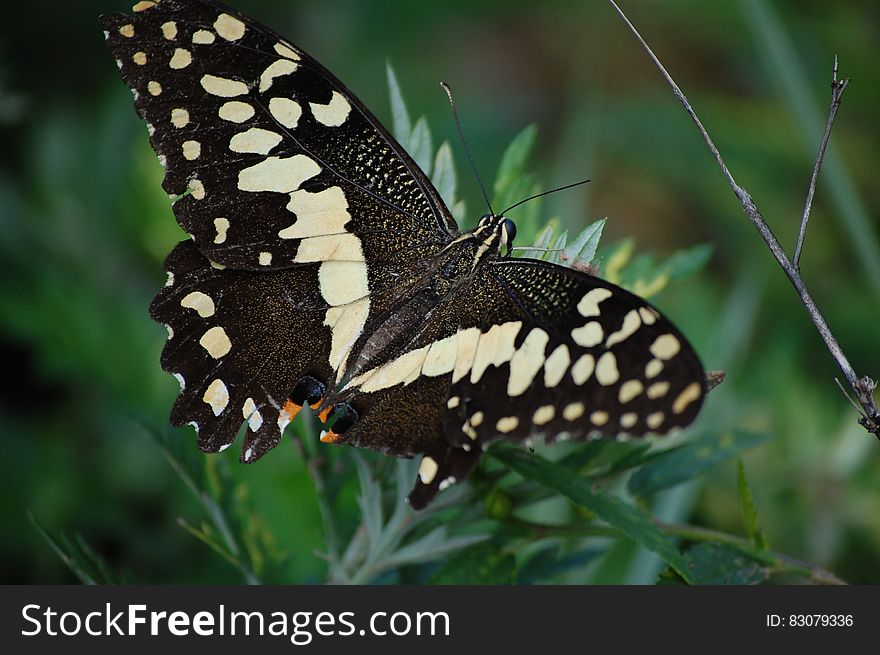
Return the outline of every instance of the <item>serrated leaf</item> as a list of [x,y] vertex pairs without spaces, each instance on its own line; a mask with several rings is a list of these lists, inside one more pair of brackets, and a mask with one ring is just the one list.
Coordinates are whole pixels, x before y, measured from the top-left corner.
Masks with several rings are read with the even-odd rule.
[[482,585],[497,584],[512,584],[516,578],[516,558],[497,544],[486,541],[461,550],[450,557],[428,580],[428,584],[441,585],[464,584]]
[[590,482],[569,469],[565,467],[507,444],[498,444],[489,450],[490,455],[521,475],[563,495],[576,504],[585,508],[610,525],[617,528],[641,546],[657,554],[670,565],[686,580],[691,581],[685,561],[673,542],[641,511],[617,498],[591,489]]
[[430,177],[432,168],[432,154],[433,150],[431,134],[425,116],[418,119],[413,128],[407,143],[406,149],[420,168]]
[[447,207],[452,207],[455,203],[456,186],[457,182],[451,148],[448,142],[444,141],[438,149],[435,157],[432,178],[433,183]]
[[606,223],[606,219],[599,219],[591,224],[580,233],[575,240],[569,243],[565,250],[565,261],[569,266],[576,262],[591,263],[595,257],[602,234]]
[[412,130],[409,114],[406,107],[394,69],[389,60],[386,64],[386,70],[390,99],[392,122],[392,134],[400,144],[408,144]]
[[766,550],[767,546],[766,540],[764,534],[759,525],[757,510],[755,505],[749,488],[744,465],[742,460],[737,460],[737,480],[738,492],[742,514],[748,538],[759,549]]
[[716,465],[735,456],[742,451],[768,441],[769,436],[736,430],[725,432],[703,434],[684,446],[657,454],[634,473],[629,480],[628,489],[633,495],[644,496],[677,485],[700,475]]
[[690,548],[684,553],[693,584],[720,585],[752,585],[761,583],[769,577],[769,570],[761,564],[751,559],[738,550],[725,544],[707,543],[701,543]]
[[562,252],[565,248],[567,240],[567,231],[564,231],[557,236],[550,249],[547,260],[556,264],[560,263]]

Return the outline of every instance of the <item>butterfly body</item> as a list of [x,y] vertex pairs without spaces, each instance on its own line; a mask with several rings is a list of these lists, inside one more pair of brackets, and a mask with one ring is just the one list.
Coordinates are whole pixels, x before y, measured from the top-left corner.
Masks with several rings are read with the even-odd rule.
[[151,132],[151,142],[166,170],[163,186],[172,197],[175,217],[192,238],[173,249],[165,264],[170,279],[151,304],[151,315],[170,329],[161,364],[182,384],[171,422],[196,426],[200,448],[211,453],[229,446],[246,423],[241,460],[253,462],[277,444],[288,424],[307,406],[326,424],[321,440],[423,459],[410,503],[421,508],[442,488],[466,476],[491,441],[665,433],[694,421],[705,393],[702,365],[682,334],[645,300],[587,273],[540,261],[509,257],[516,226],[507,216],[485,215],[474,230],[462,233],[428,178],[360,101],[308,54],[251,19],[209,0],[140,1],[133,17],[119,14],[102,17],[108,44]]

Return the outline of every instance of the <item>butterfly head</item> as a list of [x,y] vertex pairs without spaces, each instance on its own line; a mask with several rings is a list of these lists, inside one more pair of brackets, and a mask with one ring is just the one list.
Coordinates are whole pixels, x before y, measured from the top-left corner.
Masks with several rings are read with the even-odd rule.
[[472,233],[473,237],[482,242],[486,250],[497,253],[506,248],[505,257],[510,254],[516,234],[516,225],[512,220],[503,216],[492,214],[486,214],[481,217],[477,227]]

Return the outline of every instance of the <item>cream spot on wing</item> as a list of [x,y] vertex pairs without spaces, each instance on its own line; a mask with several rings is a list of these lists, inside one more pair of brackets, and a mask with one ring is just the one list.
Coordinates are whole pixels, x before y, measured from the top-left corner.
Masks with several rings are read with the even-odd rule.
[[558,385],[565,375],[571,361],[568,348],[566,344],[561,344],[556,348],[546,360],[544,366],[544,383],[546,387],[552,388]]
[[171,123],[177,128],[182,128],[189,124],[190,119],[188,110],[182,108],[174,108],[171,112]]
[[541,328],[533,328],[523,342],[510,359],[510,373],[507,388],[508,396],[519,396],[527,390],[544,363],[544,352],[550,336]]
[[401,384],[409,384],[417,378],[427,355],[428,347],[427,346],[410,351],[366,374],[366,379],[359,389],[364,392],[374,392]]
[[281,135],[266,129],[254,127],[242,132],[233,135],[230,140],[229,147],[232,152],[258,154],[267,155],[270,151],[282,141]]
[[442,491],[456,483],[456,479],[454,476],[450,476],[440,482],[438,486],[438,491]]
[[230,226],[230,221],[226,218],[220,217],[214,219],[213,223],[216,231],[216,235],[214,239],[214,244],[221,244],[226,241],[228,230]]
[[590,354],[584,354],[574,364],[571,369],[572,378],[576,384],[581,385],[587,381],[593,373],[595,366],[595,358]]
[[279,42],[274,45],[274,49],[279,55],[295,60],[299,60],[301,59],[300,55],[284,43]]
[[347,118],[351,110],[349,102],[338,92],[334,90],[330,101],[327,105],[322,105],[314,103],[309,103],[312,113],[317,121],[327,126],[334,127],[342,125]]
[[193,198],[196,200],[203,200],[206,196],[206,191],[203,183],[197,178],[194,178],[189,181],[189,189]]
[[603,331],[601,325],[595,321],[591,321],[584,325],[571,331],[571,337],[576,343],[584,347],[592,347],[598,345],[604,337]]
[[144,66],[147,62],[147,57],[146,53],[140,51],[133,54],[132,61],[137,65]]
[[563,410],[562,417],[567,420],[572,421],[578,419],[585,413],[585,405],[581,402],[575,402],[567,405]]
[[188,50],[181,48],[176,48],[174,54],[169,63],[170,68],[177,70],[185,68],[191,64],[192,60],[192,55]]
[[272,263],[273,256],[271,252],[267,252],[263,251],[265,252],[260,252],[258,257],[258,261],[261,266],[268,266]]
[[420,481],[424,484],[430,484],[434,479],[438,471],[439,467],[436,461],[431,456],[424,456],[420,464],[418,473]]
[[619,373],[615,356],[610,352],[605,352],[599,359],[596,364],[595,376],[597,380],[601,385],[606,386],[614,384],[619,378]]
[[279,412],[279,416],[277,420],[277,423],[279,430],[282,434],[287,426],[292,421],[292,415],[283,408]]
[[358,300],[369,295],[369,287],[366,266],[362,262],[352,261],[323,261],[318,271],[319,285],[321,294],[330,306],[338,306]]
[[609,414],[604,411],[595,411],[589,417],[592,424],[598,426],[606,425],[609,419]]
[[645,368],[645,378],[651,379],[659,375],[663,368],[663,363],[658,359],[653,359],[648,362]]
[[256,406],[252,398],[249,397],[245,402],[242,408],[243,417],[247,420],[249,427],[252,432],[257,432],[263,424],[263,418]]
[[649,415],[646,420],[647,425],[651,429],[657,429],[663,423],[664,417],[663,412],[656,412]]
[[609,348],[616,344],[624,341],[631,336],[638,330],[642,323],[638,310],[632,309],[625,316],[621,328],[609,336],[604,347]]
[[245,30],[245,24],[238,19],[223,12],[216,20],[213,26],[218,35],[229,41],[235,41],[240,39],[244,36]]
[[171,326],[166,324],[167,325],[165,325],[168,336],[168,340],[172,339],[174,335],[174,331],[172,327]]
[[129,38],[133,37],[135,33],[134,27],[131,23],[120,27],[118,32],[124,37]]
[[183,143],[182,150],[184,158],[191,161],[197,159],[201,153],[201,146],[200,142],[193,140],[188,140]]
[[186,383],[184,377],[179,373],[173,373],[173,377],[178,381],[180,388],[181,391],[185,390],[186,386]]
[[166,275],[166,281],[165,286],[168,287],[173,286],[175,280],[173,272],[167,270]]
[[505,434],[510,432],[514,430],[518,427],[519,423],[519,419],[515,416],[510,416],[508,417],[504,417],[498,420],[496,424],[496,429],[500,432]]
[[620,424],[624,429],[628,429],[632,427],[637,423],[638,417],[636,413],[631,412],[622,415],[620,419]]
[[453,396],[447,400],[447,409],[454,409],[460,405],[460,396]]
[[238,188],[243,191],[250,191],[254,192],[269,191],[284,193],[289,193],[298,189],[303,182],[321,173],[321,167],[311,158],[301,154],[288,157],[268,157],[259,163],[244,169],[238,174]]
[[629,402],[640,394],[641,394],[644,389],[642,383],[638,380],[633,379],[625,382],[620,386],[618,397],[619,401],[624,404]]
[[555,409],[553,405],[543,405],[534,412],[532,419],[533,423],[537,425],[544,425],[553,419],[555,415]]
[[670,383],[665,381],[661,381],[653,384],[649,386],[646,393],[649,399],[656,399],[666,395],[670,387]]
[[223,270],[227,267],[226,266],[221,264],[214,261],[209,261],[209,263],[211,267],[217,270]]
[[199,341],[200,345],[205,349],[212,358],[219,359],[228,353],[231,349],[232,345],[224,329],[220,326],[216,326],[211,328],[203,334]]
[[469,422],[473,427],[478,427],[483,423],[484,417],[484,413],[481,411],[477,411],[470,417]]
[[219,416],[227,406],[229,401],[229,395],[227,387],[221,379],[214,379],[207,388],[203,396],[203,401],[209,404],[215,416]]
[[653,310],[647,307],[641,307],[638,309],[642,322],[646,325],[651,325],[655,323],[659,315]]
[[699,383],[693,382],[684,389],[678,396],[673,403],[672,409],[675,414],[680,414],[685,411],[688,405],[700,398],[702,391]]
[[593,288],[584,295],[578,304],[577,308],[580,314],[585,317],[599,316],[601,312],[598,306],[602,301],[614,295],[611,291],[605,288]]
[[153,96],[159,96],[162,92],[162,87],[160,83],[156,81],[150,81],[147,86],[148,92]]
[[248,94],[248,86],[243,82],[222,77],[209,74],[205,74],[200,80],[200,84],[206,92],[219,97],[233,97]]
[[664,361],[668,360],[675,356],[680,350],[680,342],[673,334],[665,334],[658,337],[650,347],[650,352],[657,358]]
[[215,305],[213,299],[205,293],[199,291],[195,291],[186,295],[180,302],[181,307],[192,309],[196,311],[200,317],[205,318],[212,316],[215,312]]
[[132,11],[137,13],[143,11],[152,7],[157,3],[153,0],[143,0],[138,2],[132,7]]
[[489,365],[499,366],[509,361],[515,352],[514,341],[522,325],[521,321],[493,325],[488,332],[481,334],[471,370],[470,383],[478,382]]
[[434,377],[451,372],[454,368],[458,347],[458,335],[457,333],[435,342],[430,347],[428,353],[423,365],[422,372],[423,375]]
[[324,325],[330,327],[332,336],[330,354],[328,360],[332,368],[341,370],[342,363],[354,343],[361,333],[366,322],[370,305],[369,298],[365,297],[355,302],[338,307],[330,307],[327,311],[325,316]]
[[161,29],[163,35],[166,40],[172,40],[176,38],[177,34],[177,29],[176,22],[172,21],[169,21],[162,24]]
[[299,103],[291,99],[280,97],[272,97],[269,102],[269,111],[273,118],[283,126],[289,129],[295,129],[302,114],[302,109]]
[[473,327],[457,332],[457,344],[458,344],[452,378],[452,382],[456,383],[470,371],[474,360],[480,336],[480,329]]
[[193,34],[192,41],[195,44],[205,45],[213,43],[215,39],[215,35],[211,32],[203,29],[197,31]]
[[260,77],[259,90],[262,94],[270,89],[273,83],[275,78],[291,74],[297,70],[299,64],[287,59],[280,59],[275,61],[266,68]]
[[220,118],[227,121],[237,123],[241,123],[248,120],[254,116],[255,112],[254,108],[248,103],[240,101],[228,101],[221,106],[218,112]]
[[[296,216],[296,222],[289,226],[279,231],[278,236],[283,239],[301,239],[315,236],[328,235],[338,239],[344,231],[344,227],[351,217],[348,211],[348,202],[341,187],[336,186],[314,193],[304,190],[298,190],[290,193],[290,200],[286,208]],[[358,239],[353,235],[348,235],[349,238]]]

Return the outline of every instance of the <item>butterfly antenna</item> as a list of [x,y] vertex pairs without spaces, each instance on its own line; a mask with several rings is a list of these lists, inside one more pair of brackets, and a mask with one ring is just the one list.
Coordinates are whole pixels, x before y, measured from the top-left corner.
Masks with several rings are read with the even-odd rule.
[[488,196],[485,185],[480,175],[473,157],[466,142],[460,122],[452,91],[449,85],[445,82],[440,81],[441,86],[447,94],[460,140],[467,156],[473,172],[477,180],[487,206],[491,215],[495,215]]
[[585,184],[592,180],[586,179],[539,193],[526,198],[505,209],[499,216],[504,216],[511,210],[529,201],[560,191],[568,189]]

